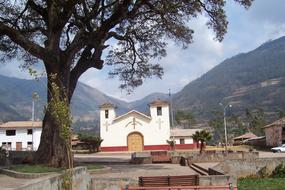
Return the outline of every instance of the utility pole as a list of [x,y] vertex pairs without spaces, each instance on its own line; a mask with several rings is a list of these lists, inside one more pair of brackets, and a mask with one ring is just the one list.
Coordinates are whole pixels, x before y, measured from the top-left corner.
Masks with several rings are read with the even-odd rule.
[[223,106],[223,113],[224,125],[225,139],[225,150],[226,154],[228,154],[228,150],[227,146],[228,142],[227,135],[227,129],[226,114],[226,109],[232,107],[232,105],[229,105],[231,104],[225,106],[221,103],[218,104],[222,106]]

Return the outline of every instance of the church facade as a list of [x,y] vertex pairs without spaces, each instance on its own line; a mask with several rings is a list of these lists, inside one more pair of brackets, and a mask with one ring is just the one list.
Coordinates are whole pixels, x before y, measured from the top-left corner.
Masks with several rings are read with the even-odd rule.
[[134,110],[120,116],[116,117],[115,106],[111,104],[103,104],[100,108],[100,135],[103,140],[101,147],[101,151],[135,151],[169,149],[169,145],[167,144],[167,140],[169,140],[170,136],[169,109],[168,103],[165,101],[158,100],[153,102],[149,104],[150,110],[150,116],[144,114]]
[[[133,110],[125,114],[118,116],[116,116],[115,108],[114,104],[106,103],[100,106],[100,136],[103,140],[101,147],[101,151],[132,151],[139,152],[137,151],[156,150],[170,150],[171,148],[167,141],[172,137],[170,128],[169,111],[169,106],[167,101],[157,100],[150,103],[149,106],[150,111],[150,115],[146,115],[140,112]],[[191,148],[195,147],[193,141],[190,146],[182,146],[180,147]]]

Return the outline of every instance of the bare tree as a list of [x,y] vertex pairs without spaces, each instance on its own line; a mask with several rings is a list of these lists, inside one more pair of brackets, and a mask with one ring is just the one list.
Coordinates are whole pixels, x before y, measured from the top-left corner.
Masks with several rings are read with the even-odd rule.
[[[40,61],[44,66],[48,77],[47,92],[47,102],[50,102],[52,95],[51,84],[54,83],[60,87],[62,99],[66,98],[70,101],[78,80],[81,75],[90,68],[102,69],[104,64],[112,65],[114,69],[110,72],[110,76],[117,76],[122,82],[121,87],[129,90],[142,84],[143,79],[153,76],[161,77],[164,71],[159,64],[150,64],[149,59],[165,56],[166,39],[171,39],[185,47],[192,42],[193,31],[187,23],[190,19],[204,13],[209,19],[208,26],[214,30],[217,40],[222,40],[227,28],[227,22],[224,9],[225,0],[5,0],[0,3],[0,49],[3,53],[2,61],[16,57],[24,59],[26,67]],[[64,141],[60,138],[57,124],[48,109],[44,117],[41,141],[36,158],[38,162],[58,167],[67,165],[65,146]],[[248,9],[253,0],[234,0]],[[105,51],[107,56],[102,56]]]

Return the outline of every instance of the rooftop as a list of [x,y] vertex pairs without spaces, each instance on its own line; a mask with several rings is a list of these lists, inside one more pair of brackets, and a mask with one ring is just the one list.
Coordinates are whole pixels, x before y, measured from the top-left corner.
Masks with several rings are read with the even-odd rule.
[[233,138],[235,140],[242,139],[247,139],[254,138],[258,137],[254,134],[250,132],[249,132],[247,133],[246,133],[240,136]]
[[37,128],[41,128],[42,126],[42,121],[33,121],[35,122],[29,121],[9,121],[11,122],[7,122],[0,125],[0,128],[30,128],[32,127]]
[[151,106],[156,106],[165,105],[169,105],[168,101],[165,101],[163,100],[158,99],[154,101],[149,104]]
[[171,129],[170,134],[171,137],[184,137],[193,136],[191,135],[195,134],[196,131],[200,131],[203,129],[187,129],[173,128],[175,129]]
[[270,127],[284,125],[285,123],[285,117],[282,118],[274,122],[263,127],[264,128],[269,128]]

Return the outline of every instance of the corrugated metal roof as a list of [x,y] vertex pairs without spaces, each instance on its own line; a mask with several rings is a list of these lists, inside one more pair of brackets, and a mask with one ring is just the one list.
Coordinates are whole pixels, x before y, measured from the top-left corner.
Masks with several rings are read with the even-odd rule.
[[41,128],[42,126],[42,121],[33,121],[35,122],[29,121],[9,121],[11,122],[7,122],[0,125],[0,128],[30,128],[32,127],[37,128]]
[[175,129],[171,129],[170,134],[171,137],[184,137],[193,136],[191,135],[195,134],[196,131],[201,131],[204,129],[187,129],[173,128]]

